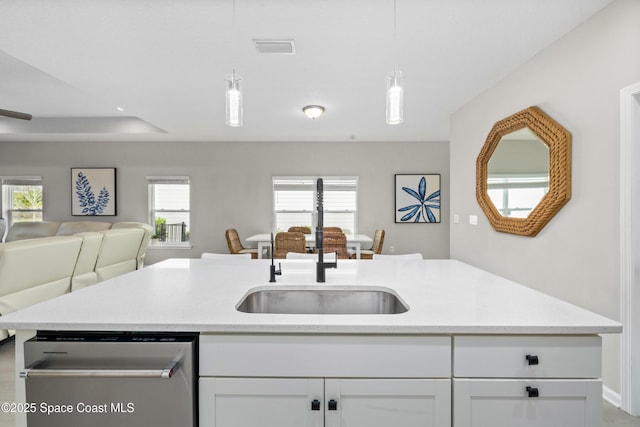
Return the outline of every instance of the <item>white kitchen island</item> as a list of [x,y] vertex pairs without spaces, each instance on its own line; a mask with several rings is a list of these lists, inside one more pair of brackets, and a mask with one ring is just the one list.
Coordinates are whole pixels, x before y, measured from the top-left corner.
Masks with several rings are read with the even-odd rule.
[[[315,284],[315,264],[307,260],[282,261],[282,273],[275,284],[269,283],[269,261],[261,260],[224,264],[212,260],[174,259],[154,265],[0,318],[0,328],[17,329],[16,368],[23,369],[21,343],[36,330],[200,332],[200,426],[303,425],[318,427],[343,425],[462,426],[601,426],[601,346],[599,334],[621,332],[619,323],[455,260],[428,260],[417,262],[339,261],[338,269],[326,270],[326,284]],[[254,288],[305,286],[377,287],[390,289],[410,308],[402,314],[351,315],[305,314],[255,314],[236,311],[237,304]],[[16,379],[16,396],[24,396],[24,380]],[[19,417],[17,425],[25,426],[25,417]]]

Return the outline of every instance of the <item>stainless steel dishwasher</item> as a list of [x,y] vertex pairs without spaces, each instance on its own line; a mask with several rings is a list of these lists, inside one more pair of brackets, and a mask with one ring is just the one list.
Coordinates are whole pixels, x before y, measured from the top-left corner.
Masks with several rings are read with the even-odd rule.
[[28,427],[125,426],[173,426],[197,426],[197,334],[80,333],[39,332],[35,337],[25,343],[25,369],[19,373],[26,380],[26,406]]

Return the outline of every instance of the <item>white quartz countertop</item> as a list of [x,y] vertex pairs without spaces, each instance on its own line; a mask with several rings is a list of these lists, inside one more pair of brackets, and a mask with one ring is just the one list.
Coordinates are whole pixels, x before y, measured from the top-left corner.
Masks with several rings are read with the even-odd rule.
[[[282,260],[282,276],[278,276],[275,284],[269,283],[269,260],[262,260],[224,262],[195,259],[171,259],[63,296],[0,317],[0,328],[11,329],[126,331],[175,331],[251,333],[478,334],[588,334],[621,332],[621,325],[615,321],[455,260],[431,260],[407,262],[365,261],[339,261],[338,268],[327,270],[325,285],[315,283],[315,262],[311,260]],[[237,311],[236,306],[251,288],[293,286],[377,286],[391,288],[410,309],[403,314],[363,315],[252,314]]]

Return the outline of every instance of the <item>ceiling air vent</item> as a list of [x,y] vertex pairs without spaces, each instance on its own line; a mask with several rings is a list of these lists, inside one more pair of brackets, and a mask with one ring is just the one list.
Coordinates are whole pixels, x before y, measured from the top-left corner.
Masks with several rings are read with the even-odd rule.
[[294,39],[255,39],[253,41],[255,46],[258,53],[271,54],[295,54]]

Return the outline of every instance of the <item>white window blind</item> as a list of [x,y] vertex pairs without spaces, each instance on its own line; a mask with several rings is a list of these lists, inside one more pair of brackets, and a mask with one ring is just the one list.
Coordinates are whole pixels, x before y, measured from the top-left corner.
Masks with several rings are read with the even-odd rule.
[[173,245],[188,245],[190,234],[190,180],[188,176],[153,176],[147,178],[149,189],[150,220],[155,229],[156,244]]
[[[276,231],[285,231],[292,226],[308,226],[314,229],[317,223],[316,213],[316,187],[317,177],[273,177],[274,205],[274,222]],[[341,227],[346,234],[356,233],[357,201],[358,177],[322,177],[324,193],[324,225]]]

